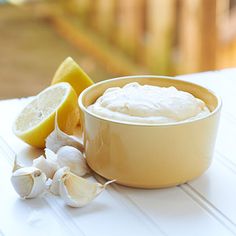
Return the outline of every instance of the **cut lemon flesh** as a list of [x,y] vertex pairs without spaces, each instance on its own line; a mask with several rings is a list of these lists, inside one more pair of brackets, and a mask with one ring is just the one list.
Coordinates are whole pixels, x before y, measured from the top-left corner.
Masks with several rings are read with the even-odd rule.
[[54,122],[56,111],[58,114],[58,124],[61,129],[68,134],[72,134],[75,127],[79,119],[79,115],[77,101],[77,96],[73,88],[67,83],[59,83],[49,87],[41,92],[36,96],[33,99],[21,112],[16,119],[13,125],[13,130],[14,134],[27,143],[33,146],[43,148],[45,147],[45,140],[48,135],[53,131],[54,127]]
[[77,94],[78,97],[82,91],[86,88],[93,84],[93,82],[90,78],[76,62],[70,57],[69,57],[65,59],[58,68],[55,74],[51,83],[51,84],[55,84],[59,82],[67,82],[73,87]]

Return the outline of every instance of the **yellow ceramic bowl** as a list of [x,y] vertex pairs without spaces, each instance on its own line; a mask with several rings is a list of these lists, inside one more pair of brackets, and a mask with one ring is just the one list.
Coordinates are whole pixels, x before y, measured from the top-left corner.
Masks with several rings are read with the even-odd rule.
[[[211,162],[215,143],[221,107],[221,100],[214,93],[203,87],[192,83],[174,79],[168,77],[150,76],[129,76],[103,81],[91,86],[83,91],[79,98],[79,104],[81,115],[81,120],[84,136],[85,152],[88,164],[96,173],[108,179],[116,179],[118,183],[128,186],[146,188],[159,188],[179,185],[197,177],[203,173],[209,166]],[[168,87],[173,86],[180,90],[186,91],[203,100],[207,105],[211,112],[208,116],[192,121],[185,121],[177,123],[161,124],[139,124],[116,121],[99,116],[88,111],[87,107],[96,101],[97,98],[102,95],[105,90],[110,87],[123,86],[128,83],[135,81],[144,84]]]

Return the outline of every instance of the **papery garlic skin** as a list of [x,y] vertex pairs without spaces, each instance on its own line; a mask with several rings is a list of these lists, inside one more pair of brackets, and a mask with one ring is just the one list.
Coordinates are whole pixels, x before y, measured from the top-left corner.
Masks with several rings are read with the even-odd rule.
[[43,149],[45,150],[45,154],[46,158],[47,159],[53,162],[56,162],[57,161],[57,157],[56,153],[51,150],[47,148]]
[[59,190],[59,183],[61,180],[61,179],[63,176],[64,175],[70,171],[71,170],[67,167],[63,167],[59,169],[58,169],[54,175],[52,179],[52,180],[51,184],[49,188],[50,192],[54,194],[55,195],[60,195]]
[[39,169],[35,167],[24,167],[17,170],[12,174],[11,179],[12,184],[16,192],[23,198],[34,198],[38,196],[43,193],[46,187],[46,180],[47,178],[45,174]]
[[94,183],[85,179],[81,177],[77,176],[70,172],[69,172],[62,176],[60,183],[59,181],[59,190],[61,198],[63,199],[66,205],[73,207],[82,207],[88,204],[105,189],[105,187],[113,181],[110,181],[103,185],[99,183]]
[[12,171],[12,173],[19,169],[23,167],[24,166],[22,166],[18,163],[17,156],[15,153],[13,168]]
[[61,130],[60,129],[57,122],[57,117],[56,115],[55,122],[55,128],[53,132],[46,138],[46,147],[56,153],[62,146],[68,146],[66,145],[72,146],[78,149],[82,152],[83,152],[84,148],[82,141],[81,141],[76,137],[72,135],[69,135],[65,133]]
[[59,149],[57,153],[57,160],[58,164],[62,167],[67,166],[69,167],[71,172],[79,176],[83,176],[88,173],[89,173],[89,169],[86,163],[86,160],[81,152],[77,149],[73,147],[69,146],[64,146]]
[[59,170],[59,165],[57,164],[58,163],[47,159],[43,156],[41,156],[33,160],[33,166],[39,169],[46,174],[47,178],[48,178],[52,179],[54,175],[57,170],[58,168]]

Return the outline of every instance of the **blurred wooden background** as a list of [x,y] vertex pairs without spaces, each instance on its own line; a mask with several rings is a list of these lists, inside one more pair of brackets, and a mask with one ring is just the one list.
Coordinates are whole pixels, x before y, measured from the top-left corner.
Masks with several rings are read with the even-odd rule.
[[144,73],[149,74],[172,75],[219,69],[236,66],[236,0],[95,0],[72,0],[62,1],[47,0],[43,1],[28,1],[21,5],[15,6],[6,4],[0,5],[0,49],[3,56],[0,60],[0,97],[27,96],[35,93],[48,85],[57,66],[65,57],[70,55],[76,59],[95,81],[123,75]]
[[[222,0],[128,0],[69,0],[64,3],[64,9],[71,15],[76,16],[85,28],[90,30],[103,39],[108,44],[113,46],[123,52],[129,60],[142,70],[152,73],[172,75],[186,73],[217,69],[236,65],[236,0]],[[74,29],[80,31],[80,26]]]

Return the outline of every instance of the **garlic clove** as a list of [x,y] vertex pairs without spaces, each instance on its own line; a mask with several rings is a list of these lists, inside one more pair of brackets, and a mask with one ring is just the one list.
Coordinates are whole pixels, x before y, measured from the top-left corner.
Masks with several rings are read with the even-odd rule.
[[79,176],[83,176],[88,173],[90,172],[88,167],[86,163],[86,160],[81,152],[77,149],[73,147],[69,146],[64,146],[60,148],[57,153],[57,160],[58,164],[62,167],[67,166],[69,167],[71,172]]
[[115,181],[110,181],[106,183],[103,185],[99,183],[94,183],[89,181],[70,172],[67,172],[67,173],[63,175],[59,184],[59,189],[60,195],[61,197],[68,206],[75,207],[82,207],[88,204],[89,203],[104,190],[106,186]]
[[44,192],[46,185],[46,181],[47,177],[46,176],[40,169],[33,167],[24,167],[17,170],[12,174],[11,179],[12,184],[16,192],[23,198],[34,198],[38,196]]
[[46,187],[46,182],[47,178],[45,174],[46,173],[40,172],[42,173],[38,172],[35,172],[34,175],[34,184],[30,194],[25,198],[34,198],[40,195],[45,191]]
[[13,186],[15,190],[20,196],[20,197],[24,198],[24,197],[29,195],[31,193],[32,187],[34,183],[33,177],[29,174],[28,175],[20,176],[15,176],[11,178],[11,181]]
[[59,128],[57,120],[57,115],[56,113],[55,122],[55,128],[53,132],[46,138],[46,147],[56,153],[60,148],[60,147],[70,145],[68,146],[72,146],[78,149],[82,152],[83,152],[84,148],[83,143],[76,137],[72,135],[69,135],[65,133]]
[[[46,174],[47,178],[48,178],[52,179],[55,173],[59,167],[58,163],[52,159],[50,158],[45,158],[45,157],[41,155],[41,156],[33,160],[33,166],[39,169]],[[46,154],[46,157],[48,157],[48,154]]]
[[71,170],[67,167],[63,167],[59,169],[58,169],[54,175],[50,186],[49,188],[50,192],[54,194],[55,195],[59,195],[59,183],[61,179],[63,176],[64,175],[70,171]]

